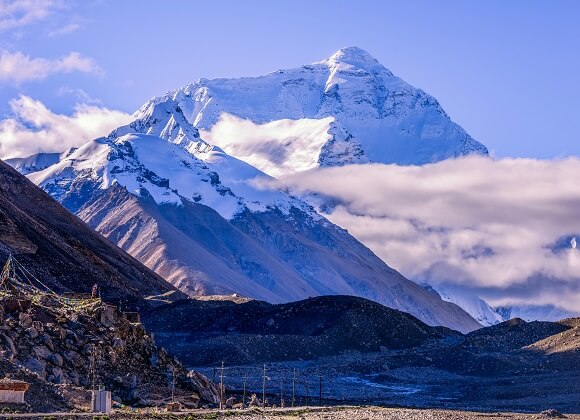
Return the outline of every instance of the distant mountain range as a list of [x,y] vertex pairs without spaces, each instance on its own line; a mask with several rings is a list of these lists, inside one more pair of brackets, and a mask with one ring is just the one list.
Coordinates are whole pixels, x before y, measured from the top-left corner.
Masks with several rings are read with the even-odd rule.
[[454,303],[459,306],[467,312],[483,326],[491,326],[515,318],[520,318],[527,322],[536,321],[557,321],[568,318],[580,317],[580,313],[563,309],[556,306],[547,304],[543,305],[537,304],[517,304],[493,307],[483,299],[469,291],[464,291],[459,288],[450,286],[432,286],[426,284],[422,285],[428,290],[439,295],[445,301]]

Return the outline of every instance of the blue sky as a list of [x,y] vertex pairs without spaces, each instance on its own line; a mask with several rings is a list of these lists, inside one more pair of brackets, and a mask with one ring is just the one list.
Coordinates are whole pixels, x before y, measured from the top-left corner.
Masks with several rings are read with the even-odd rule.
[[[11,111],[8,102],[22,94],[40,101],[56,113],[73,114],[75,104],[85,103],[133,113],[146,99],[200,78],[251,76],[324,59],[343,46],[356,45],[366,50],[401,78],[435,96],[450,115],[474,137],[488,146],[496,156],[551,158],[580,154],[580,26],[577,21],[580,11],[580,2],[574,1],[392,1],[210,1],[132,1],[0,0],[0,49],[4,62],[0,62],[0,118],[6,118]],[[21,66],[15,70],[8,65],[15,62]]]

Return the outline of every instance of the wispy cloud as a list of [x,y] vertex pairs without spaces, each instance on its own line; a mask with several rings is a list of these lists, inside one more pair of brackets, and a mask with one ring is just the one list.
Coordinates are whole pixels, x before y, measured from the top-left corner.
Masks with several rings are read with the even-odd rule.
[[580,231],[580,190],[578,186],[580,159],[541,161],[529,159],[505,159],[497,161],[472,157],[418,167],[403,167],[392,165],[366,165],[314,170],[277,181],[277,185],[302,193],[316,194],[310,198],[334,203],[328,216],[333,222],[347,229],[387,262],[411,278],[439,283],[453,283],[477,290],[493,302],[518,301],[522,296],[537,303],[553,303],[580,311],[580,251],[570,245],[571,239],[564,240],[564,247],[554,248],[554,242]]
[[79,103],[90,105],[101,105],[103,104],[101,100],[93,97],[83,89],[79,88],[73,88],[66,86],[62,86],[56,92],[58,97],[70,96],[74,97],[77,101]]
[[131,116],[122,112],[101,107],[82,104],[77,106],[72,116],[53,113],[41,102],[26,96],[22,96],[11,101],[10,105],[14,116],[0,121],[0,158],[21,157],[40,152],[61,152],[71,147],[77,147],[90,140],[107,134],[118,126],[126,124],[132,120]]
[[69,23],[57,29],[53,30],[48,33],[49,36],[52,37],[67,35],[76,31],[82,27],[79,23]]
[[0,32],[20,28],[26,26],[45,20],[56,10],[62,7],[63,2],[58,0],[0,0]]
[[84,57],[79,52],[72,52],[67,55],[57,59],[33,58],[21,52],[17,52],[11,53],[7,51],[0,52],[0,84],[20,84],[25,82],[45,79],[51,75],[61,73],[81,72],[99,75],[102,71],[92,58]]

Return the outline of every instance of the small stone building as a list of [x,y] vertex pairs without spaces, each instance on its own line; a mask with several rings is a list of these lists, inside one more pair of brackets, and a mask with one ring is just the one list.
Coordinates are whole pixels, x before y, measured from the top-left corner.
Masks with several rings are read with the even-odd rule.
[[18,403],[22,404],[25,403],[25,399],[24,399],[26,391],[28,390],[30,385],[27,382],[16,380],[9,378],[0,379],[0,403],[12,403],[10,404]]

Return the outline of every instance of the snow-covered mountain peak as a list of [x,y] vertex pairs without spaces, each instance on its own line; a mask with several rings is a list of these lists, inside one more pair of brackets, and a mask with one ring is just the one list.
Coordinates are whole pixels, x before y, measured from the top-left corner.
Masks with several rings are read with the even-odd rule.
[[[144,122],[145,128],[141,132],[158,135],[178,143],[183,136],[196,143],[200,139],[192,129],[200,130],[202,137],[212,144],[222,147],[226,153],[245,161],[270,175],[277,177],[310,169],[314,166],[325,164],[329,166],[358,162],[409,164],[423,164],[474,153],[486,155],[488,150],[451,120],[436,99],[395,76],[372,56],[359,47],[347,47],[339,50],[329,58],[315,63],[255,77],[203,79],[151,100],[134,116]],[[357,142],[339,142],[332,123],[337,124]]]
[[184,115],[177,101],[167,97],[163,101],[153,98],[146,103],[134,114],[135,120],[129,124],[116,129],[107,137],[112,138],[117,138],[130,133],[141,133],[156,136],[179,146],[195,156],[211,151],[213,146],[201,139],[199,132],[187,119]]
[[318,63],[319,64],[325,64],[332,68],[336,68],[344,70],[362,70],[371,73],[383,73],[388,76],[393,76],[393,74],[381,64],[372,56],[364,50],[355,46],[350,47],[346,47],[339,50],[326,60]]

